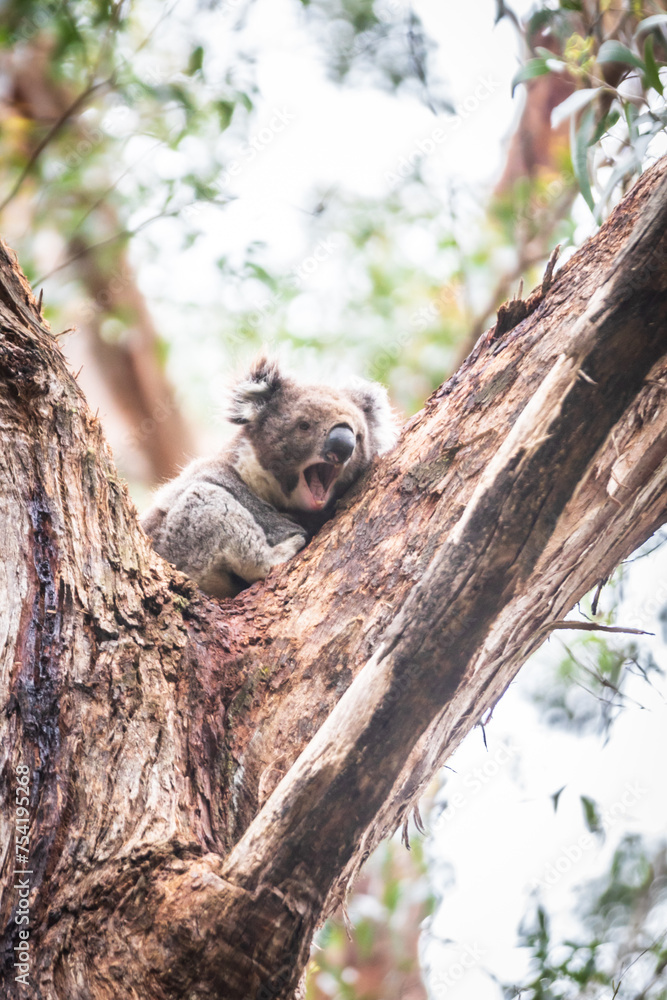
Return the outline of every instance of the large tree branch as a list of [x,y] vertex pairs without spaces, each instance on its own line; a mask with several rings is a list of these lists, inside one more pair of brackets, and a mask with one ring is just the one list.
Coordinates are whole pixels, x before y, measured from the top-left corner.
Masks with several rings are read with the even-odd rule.
[[[0,260],[0,379],[2,541],[8,556],[0,596],[7,613],[3,662],[7,701],[2,744],[6,774],[21,758],[32,767],[34,977],[46,997],[289,996],[306,961],[311,933],[375,843],[399,824],[436,767],[499,696],[554,621],[667,518],[667,163],[662,162],[641,180],[603,230],[560,271],[548,293],[515,329],[484,337],[462,368],[408,425],[400,442],[303,554],[234,601],[208,602],[148,549],[83,400],[8,259]],[[11,855],[5,856],[0,913],[12,956]]]
[[[164,906],[170,922],[177,919],[178,899],[187,899],[188,924],[195,913],[202,953],[210,971],[212,990],[233,987],[210,956],[221,937],[243,956],[249,927],[259,938],[268,910],[282,929],[282,951],[276,957],[274,940],[266,947],[271,963],[253,958],[255,974],[279,958],[286,973],[277,995],[284,996],[297,985],[299,966],[306,960],[305,945],[340,871],[349,864],[398,779],[405,762],[432,722],[470,679],[467,670],[515,598],[533,574],[548,543],[559,534],[559,521],[606,439],[666,352],[667,278],[664,267],[656,274],[657,251],[667,232],[667,181],[663,179],[653,204],[585,310],[572,325],[562,351],[479,480],[471,500],[383,637],[382,643],[226,861],[210,867],[211,874],[223,875],[198,902],[184,881]],[[650,491],[664,518],[667,442],[664,426],[651,464],[655,477]],[[212,898],[228,899],[239,885],[247,891],[243,900],[236,894],[229,918],[221,920]],[[494,681],[495,664],[479,664],[482,682]],[[535,593],[533,623],[548,611]],[[517,669],[524,657],[504,662],[506,676]]]

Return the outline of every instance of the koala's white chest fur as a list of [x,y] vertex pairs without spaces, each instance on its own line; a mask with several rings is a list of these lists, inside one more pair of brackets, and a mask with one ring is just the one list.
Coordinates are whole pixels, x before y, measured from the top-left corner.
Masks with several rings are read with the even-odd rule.
[[253,493],[263,500],[279,508],[283,505],[285,497],[280,485],[274,475],[260,464],[251,442],[246,439],[242,439],[237,446],[236,455],[233,461],[233,465],[239,475]]

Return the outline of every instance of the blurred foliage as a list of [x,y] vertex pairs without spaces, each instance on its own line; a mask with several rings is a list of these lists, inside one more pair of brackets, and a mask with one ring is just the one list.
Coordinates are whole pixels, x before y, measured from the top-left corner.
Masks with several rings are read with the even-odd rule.
[[[140,235],[144,254],[158,260],[168,241],[171,253],[182,255],[184,268],[210,225],[210,210],[224,213],[234,203],[234,171],[257,155],[263,141],[256,133],[256,55],[244,31],[253,3],[202,4],[194,17],[187,4],[82,2],[9,2],[3,3],[0,39],[0,76],[4,81],[0,157],[4,167],[0,197],[0,219],[34,287],[48,279],[44,313],[55,327],[71,326],[66,307],[78,295],[76,262],[92,252],[106,272],[123,282],[122,267],[113,265],[124,246],[134,247]],[[225,292],[225,306],[202,319],[207,304],[170,304],[174,323],[189,323],[197,310],[208,339],[217,338],[219,367],[234,367],[237,353],[245,357],[260,343],[300,350],[307,361],[350,347],[347,365],[390,381],[402,409],[412,412],[453,367],[453,345],[465,325],[454,291],[440,298],[443,280],[458,280],[451,268],[425,275],[401,248],[420,235],[445,248],[452,238],[439,216],[438,200],[419,184],[419,192],[400,190],[389,202],[355,199],[336,192],[312,193],[315,206],[304,220],[310,248],[335,245],[340,280],[351,292],[344,302],[331,277],[320,289],[309,251],[281,274],[266,247],[251,240],[218,261],[218,283]],[[430,105],[445,106],[434,94],[427,57],[432,47],[415,15],[395,0],[380,4],[345,2],[300,4],[306,28],[323,42],[323,51],[340,63],[336,76],[397,91],[404,87]],[[317,296],[322,325],[299,329],[298,318]],[[126,319],[103,301],[94,306],[122,323]],[[169,356],[171,331],[163,322],[164,360]],[[178,219],[178,229],[166,230],[162,222]],[[331,48],[344,27],[345,43]]]
[[[667,1000],[667,846],[645,843],[639,835],[615,829],[628,810],[623,799],[604,809],[593,796],[581,794],[582,823],[595,838],[600,852],[608,837],[612,845],[620,836],[608,870],[596,879],[577,886],[577,904],[569,918],[568,936],[563,936],[563,911],[551,916],[540,896],[520,929],[520,945],[530,953],[531,975],[521,984],[504,985],[505,997],[526,1000],[608,1000]],[[580,736],[598,734],[609,740],[613,725],[628,704],[641,708],[637,684],[632,684],[633,698],[626,691],[635,677],[654,687],[666,674],[645,642],[597,633],[584,635],[569,642],[554,638],[566,655],[544,663],[540,678],[530,695],[548,724]],[[601,594],[608,610],[599,611],[601,593],[590,594],[579,606],[577,618],[605,625],[617,624],[650,629],[654,619],[663,620],[659,594],[651,607],[641,607],[629,621],[618,619],[617,608],[623,598],[629,572],[622,565]],[[654,554],[666,541],[662,530],[627,561],[631,564]],[[552,796],[556,813],[563,787]],[[571,922],[578,921],[580,931],[576,936],[571,934]],[[552,923],[562,929],[554,933]]]
[[418,942],[421,926],[433,910],[434,900],[430,892],[422,841],[418,836],[411,839],[411,850],[409,854],[397,838],[383,843],[368,861],[348,900],[345,918],[341,913],[327,922],[315,939],[313,956],[308,973],[307,1000],[327,1000],[334,997],[338,1000],[421,1000],[426,996],[420,981],[418,958]]
[[664,136],[667,120],[664,88],[667,81],[667,14],[659,0],[629,0],[616,4],[603,0],[561,0],[556,4],[549,3],[538,5],[526,23],[525,38],[532,55],[515,77],[513,86],[550,73],[571,79],[577,89],[552,111],[552,127],[569,120],[572,165],[581,193],[599,221],[612,202],[618,200],[642,169],[647,155],[665,152]]
[[[419,202],[408,210],[401,192],[380,205],[332,194],[312,230],[313,247],[328,247],[327,274],[320,284],[312,254],[301,260],[287,276],[276,278],[250,262],[246,269],[265,286],[256,308],[248,309],[236,316],[224,339],[244,352],[248,345],[290,346],[304,367],[316,367],[318,355],[329,352],[331,357],[354,358],[357,371],[388,385],[395,403],[405,412],[413,412],[453,369],[457,345],[465,334],[466,288],[470,273],[481,266],[468,259],[454,235],[452,219],[426,188],[419,189]],[[412,250],[416,237],[420,245],[416,252],[429,259],[428,266],[417,268]],[[338,294],[341,284],[348,290],[345,299]],[[314,267],[309,275],[303,269],[310,264]]]
[[383,88],[414,96],[421,100],[435,113],[454,110],[443,81],[438,78],[430,62],[435,45],[426,33],[412,5],[405,0],[302,0],[305,11],[319,41],[331,75],[335,80],[355,85],[372,83]]
[[[562,655],[552,653],[538,685],[531,690],[531,699],[538,708],[546,724],[580,735],[596,733],[608,738],[614,721],[628,703],[640,704],[625,692],[632,678],[637,677],[652,686],[665,677],[665,671],[656,660],[651,650],[640,638],[597,632],[572,632],[572,638],[564,639],[564,633],[555,633],[548,644],[563,651]],[[617,609],[623,598],[629,565],[656,552],[667,540],[666,532],[660,531],[619,568],[605,586],[589,594],[578,605],[576,618],[605,627],[650,629],[656,616],[659,621],[667,607],[644,609],[630,620],[618,619]]]
[[[185,266],[206,232],[209,209],[219,211],[221,226],[234,199],[233,165],[256,152],[257,54],[245,29],[256,5],[248,0],[192,6],[82,0],[78,3],[7,0],[2,7],[0,73],[10,84],[4,101],[0,153],[3,162],[2,223],[33,282],[58,267],[58,281],[48,283],[45,310],[55,327],[71,325],[63,312],[73,295],[71,262],[81,253],[97,253],[111,273],[121,246],[141,240],[144,252],[158,260],[166,241]],[[225,308],[212,309],[197,302],[164,305],[175,326],[192,325],[194,350],[202,343],[197,327],[218,342],[217,367],[229,367],[260,343],[283,346],[314,366],[344,353],[350,366],[387,382],[400,409],[411,414],[450,372],[521,277],[534,284],[554,242],[569,246],[577,240],[571,209],[575,173],[581,183],[581,157],[562,157],[536,176],[520,178],[484,210],[468,191],[454,191],[447,207],[418,162],[385,198],[360,199],[339,191],[311,192],[305,221],[310,249],[333,244],[326,278],[311,268],[309,251],[281,274],[268,248],[253,241],[217,261]],[[577,102],[585,89],[597,114],[590,152],[600,159],[605,142],[600,137],[616,112],[635,126],[619,143],[640,162],[662,117],[660,82],[664,21],[629,3],[611,25],[609,5],[568,3],[538,5],[524,30],[527,43],[547,30],[557,52],[536,52],[517,79],[552,72],[574,78]],[[433,68],[433,45],[410,5],[400,0],[294,0],[305,29],[317,40],[333,78],[350,86],[375,85],[399,95],[415,96],[440,114],[454,111]],[[625,45],[643,64],[623,63],[617,85],[597,83],[597,74],[620,65],[603,61],[612,41]],[[193,375],[192,405],[212,405],[200,379]],[[173,332],[164,321],[163,360],[169,357]],[[622,96],[638,79],[643,88],[640,97]],[[160,221],[178,218],[178,230],[165,230]],[[587,109],[579,108],[571,119],[578,122]],[[645,54],[647,44],[658,69]]]
[[622,840],[615,852],[609,870],[601,877],[581,886],[579,890],[580,932],[576,940],[554,941],[549,917],[542,905],[538,904],[532,917],[526,920],[520,931],[521,946],[530,953],[531,977],[524,985],[504,985],[504,995],[509,1000],[572,1000],[583,997],[589,1000],[666,1000],[667,992],[667,849],[664,844],[651,847],[634,834]]
[[540,687],[534,694],[534,700],[543,714],[546,723],[584,735],[591,732],[608,733],[611,725],[626,702],[625,687],[630,676],[639,674],[649,683],[664,673],[650,652],[641,648],[636,642],[611,642],[599,634],[592,634],[566,643],[559,639],[553,641],[561,643],[565,654],[550,672],[549,682],[545,686],[543,677]]
[[[226,200],[214,184],[224,165],[218,148],[220,135],[235,118],[246,122],[257,92],[247,54],[239,52],[233,65],[223,69],[215,63],[209,72],[199,24],[182,20],[160,3],[49,2],[19,0],[2,4],[1,67],[6,92],[0,153],[5,169],[5,193],[0,203],[3,213],[20,194],[23,211],[31,216],[30,236],[17,248],[30,278],[38,279],[30,247],[35,241],[34,225],[56,232],[66,246],[77,236],[93,245],[125,242],[155,219],[178,214],[201,199]],[[114,206],[121,224],[115,233],[107,231],[103,206]],[[210,154],[203,158],[191,156],[193,137],[201,138]],[[163,31],[167,16],[177,20],[179,30]]]

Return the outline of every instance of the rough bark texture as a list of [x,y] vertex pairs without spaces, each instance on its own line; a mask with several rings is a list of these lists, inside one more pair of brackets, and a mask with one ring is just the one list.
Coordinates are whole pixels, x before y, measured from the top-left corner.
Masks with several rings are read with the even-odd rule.
[[663,160],[639,182],[607,225],[568,262],[516,328],[486,333],[462,367],[408,424],[400,441],[301,555],[232,602],[212,602],[150,551],[101,436],[10,254],[0,256],[0,500],[2,680],[2,895],[0,911],[7,996],[27,995],[14,979],[18,890],[14,888],[14,802],[18,764],[28,765],[30,777],[30,981],[32,994],[50,1000],[290,997],[303,970],[312,933],[376,843],[401,822],[436,768],[500,695],[554,622],[667,519],[667,165]]

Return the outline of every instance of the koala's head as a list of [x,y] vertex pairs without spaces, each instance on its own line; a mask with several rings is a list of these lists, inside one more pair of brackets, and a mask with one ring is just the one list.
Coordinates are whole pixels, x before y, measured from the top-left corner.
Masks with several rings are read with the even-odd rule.
[[367,469],[375,455],[389,449],[396,439],[395,423],[384,387],[361,379],[348,388],[336,389],[321,385],[304,385],[283,375],[276,362],[259,359],[252,367],[247,377],[237,383],[228,419],[242,427],[235,446],[234,466],[253,492],[282,510],[316,512],[328,507]]

